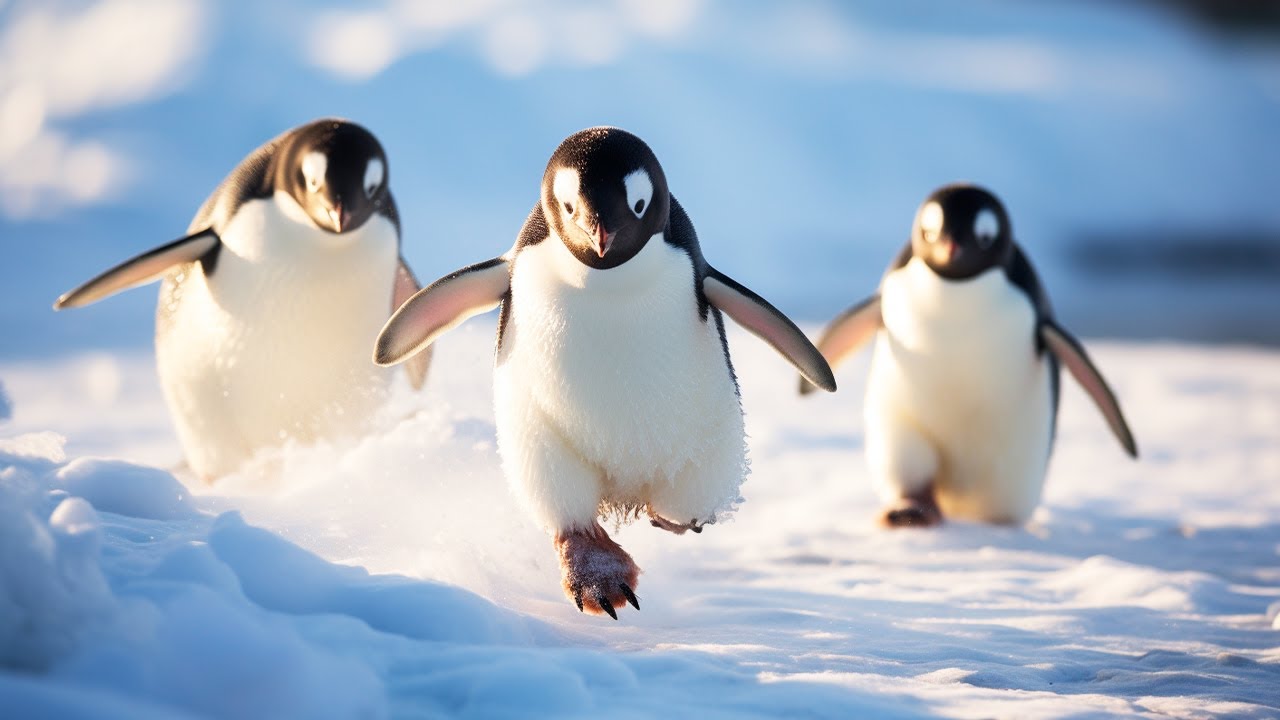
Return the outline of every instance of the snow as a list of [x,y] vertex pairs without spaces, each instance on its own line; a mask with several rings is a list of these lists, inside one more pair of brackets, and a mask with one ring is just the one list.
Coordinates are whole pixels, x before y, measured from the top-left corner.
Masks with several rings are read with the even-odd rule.
[[[616,535],[641,566],[640,611],[623,610],[618,621],[580,614],[562,594],[552,545],[509,495],[496,457],[491,400],[492,323],[478,318],[442,340],[425,393],[399,385],[378,432],[366,438],[265,454],[254,468],[212,489],[171,471],[179,460],[146,353],[32,366],[0,364],[15,405],[0,446],[1,649],[0,695],[28,716],[331,717],[655,716],[673,711],[711,717],[1273,716],[1280,711],[1280,561],[1280,445],[1280,352],[1090,342],[1095,359],[1116,388],[1144,451],[1141,462],[1129,462],[1084,394],[1067,381],[1056,452],[1043,505],[1025,529],[951,523],[935,531],[884,531],[875,526],[876,499],[863,462],[860,408],[867,358],[840,368],[838,395],[798,398],[793,371],[762,343],[736,328],[729,338],[743,386],[753,471],[738,515],[697,535],[674,536],[637,522]],[[106,361],[125,391],[86,414],[81,400],[46,391],[57,383],[90,387]],[[115,413],[134,418],[130,434],[113,430]]]

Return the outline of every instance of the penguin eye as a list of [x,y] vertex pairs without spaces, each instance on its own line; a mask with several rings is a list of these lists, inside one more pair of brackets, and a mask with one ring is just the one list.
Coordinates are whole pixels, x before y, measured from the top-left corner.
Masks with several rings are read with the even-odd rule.
[[943,210],[937,202],[930,202],[921,209],[918,222],[923,239],[929,243],[935,243],[939,239],[944,220]]
[[309,152],[303,159],[301,165],[301,171],[307,191],[313,193],[318,191],[322,187],[327,169],[327,156],[319,152]]
[[651,201],[653,190],[652,182],[647,172],[643,169],[637,169],[627,175],[624,179],[624,184],[629,205],[632,209],[637,218],[642,217],[646,207]]
[[364,189],[367,196],[372,197],[375,193],[383,184],[385,173],[385,168],[383,163],[378,157],[370,160],[366,168],[364,179]]
[[984,250],[989,249],[994,243],[999,233],[999,220],[993,211],[989,209],[982,209],[975,218],[973,228],[973,235],[979,247]]
[[579,172],[573,168],[561,167],[556,170],[552,183],[552,198],[561,199],[561,203],[566,213],[572,216],[574,209],[572,200],[563,198],[578,198],[581,190]]

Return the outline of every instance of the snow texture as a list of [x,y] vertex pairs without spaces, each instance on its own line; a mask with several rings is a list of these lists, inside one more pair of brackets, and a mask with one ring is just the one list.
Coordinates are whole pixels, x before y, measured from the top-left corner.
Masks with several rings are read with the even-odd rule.
[[[0,459],[2,698],[23,717],[338,717],[665,716],[672,710],[705,717],[1131,716],[1274,717],[1280,710],[1280,656],[1275,618],[1280,610],[1280,446],[1280,355],[1263,351],[1090,343],[1096,360],[1118,392],[1145,451],[1137,464],[1124,457],[1090,402],[1069,380],[1044,504],[1025,529],[952,522],[937,530],[889,532],[875,527],[877,502],[863,458],[860,401],[867,365],[865,354],[840,370],[838,395],[797,398],[793,370],[758,340],[735,328],[729,337],[743,386],[753,470],[736,519],[679,537],[636,522],[617,535],[641,566],[641,611],[621,610],[619,621],[579,614],[562,596],[552,543],[507,493],[494,446],[491,401],[492,325],[477,319],[442,341],[425,394],[398,384],[381,432],[351,445],[285,449],[215,489],[133,462],[85,457],[79,449],[174,467],[177,451],[146,354],[109,361],[123,393],[91,413],[54,386],[88,387],[103,358],[0,367],[17,403]],[[115,431],[117,413],[134,423],[130,434]]]

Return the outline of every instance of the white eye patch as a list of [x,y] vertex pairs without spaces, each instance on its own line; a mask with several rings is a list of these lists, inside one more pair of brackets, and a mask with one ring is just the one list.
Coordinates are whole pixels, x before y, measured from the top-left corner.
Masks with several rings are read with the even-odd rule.
[[371,197],[375,192],[383,183],[385,175],[385,168],[383,163],[379,158],[374,158],[369,161],[367,165],[363,184],[366,195]]
[[936,202],[929,202],[920,210],[918,221],[923,238],[928,242],[935,242],[938,238],[944,222],[944,214],[940,205]]
[[308,191],[314,192],[320,188],[324,183],[327,166],[327,156],[319,152],[310,152],[303,157],[301,168]]
[[626,192],[628,205],[633,213],[638,217],[642,217],[652,199],[653,185],[648,173],[643,169],[638,169],[628,174],[624,179],[624,184]]
[[580,177],[578,172],[570,168],[560,168],[555,174],[552,187],[554,198],[564,207],[567,212],[572,213],[574,204],[580,195]]
[[974,221],[973,230],[974,237],[979,239],[986,238],[993,241],[999,233],[999,221],[995,212],[987,208],[985,208],[977,214]]

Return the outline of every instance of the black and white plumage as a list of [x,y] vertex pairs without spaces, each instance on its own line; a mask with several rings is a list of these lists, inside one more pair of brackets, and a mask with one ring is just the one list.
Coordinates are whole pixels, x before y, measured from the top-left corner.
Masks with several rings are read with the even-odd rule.
[[[400,254],[400,222],[388,184],[386,155],[375,137],[356,123],[325,118],[287,131],[251,152],[204,201],[183,238],[127,260],[58,298],[55,309],[83,306],[125,289],[163,278],[156,318],[156,351],[159,378],[190,468],[207,481],[235,470],[256,451],[291,441],[305,442],[363,428],[384,396],[389,373],[369,363],[367,348],[392,310],[419,289]],[[427,356],[409,367],[414,386],[424,382]]]
[[542,180],[541,196],[507,254],[445,276],[416,295],[390,319],[378,340],[374,360],[385,365],[411,356],[467,317],[501,306],[495,366],[495,415],[504,468],[513,488],[540,522],[556,536],[566,591],[582,608],[614,614],[615,607],[632,601],[638,568],[596,522],[601,513],[647,513],[654,525],[671,531],[699,530],[735,505],[747,468],[742,411],[724,332],[722,311],[774,346],[818,386],[835,390],[828,364],[791,321],[758,296],[712,268],[703,257],[691,221],[668,189],[664,172],[649,147],[636,136],[614,128],[593,128],[569,136],[552,155]]
[[980,187],[960,184],[943,187],[928,197],[917,212],[910,239],[889,268],[876,295],[848,309],[829,324],[818,346],[833,367],[874,339],[875,345],[864,407],[868,461],[886,507],[883,519],[887,525],[930,525],[946,516],[1000,523],[1023,523],[1038,504],[1053,440],[1059,392],[1059,364],[1065,366],[1095,402],[1128,455],[1137,456],[1136,444],[1113,394],[1077,340],[1056,322],[1047,296],[1029,260],[1014,241],[1008,216],[998,198]]

